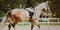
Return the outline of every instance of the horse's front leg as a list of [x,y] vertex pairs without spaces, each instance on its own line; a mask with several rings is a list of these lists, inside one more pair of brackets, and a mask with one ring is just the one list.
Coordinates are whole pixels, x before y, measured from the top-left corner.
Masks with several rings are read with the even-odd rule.
[[38,26],[39,30],[40,30],[40,26],[37,22],[33,20],[31,23],[32,23],[31,26],[31,30],[33,30],[34,25]]
[[35,24],[35,22],[33,20],[31,23],[31,30],[33,30],[33,28]]

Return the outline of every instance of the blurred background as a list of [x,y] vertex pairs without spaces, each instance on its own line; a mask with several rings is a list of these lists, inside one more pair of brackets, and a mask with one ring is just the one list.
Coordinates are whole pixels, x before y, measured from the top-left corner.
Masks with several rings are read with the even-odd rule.
[[4,14],[8,11],[16,8],[20,8],[20,6],[21,4],[23,9],[24,8],[29,6],[32,7],[30,6],[35,6],[41,3],[41,2],[48,1],[49,1],[49,5],[51,10],[54,17],[60,18],[60,0],[0,0],[0,16],[1,18],[2,14]]

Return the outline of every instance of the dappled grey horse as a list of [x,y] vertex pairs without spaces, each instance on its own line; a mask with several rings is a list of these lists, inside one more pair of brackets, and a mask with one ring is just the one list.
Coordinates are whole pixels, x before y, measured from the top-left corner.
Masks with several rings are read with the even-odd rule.
[[[39,16],[41,15],[43,9],[47,10],[48,9],[49,9],[48,3],[48,1],[43,3],[42,3],[37,6],[33,9],[28,8],[24,9],[14,9],[7,12],[3,19],[1,23],[1,27],[3,27],[7,19],[11,19],[9,20],[10,24],[8,26],[8,30],[10,30],[11,26],[13,26],[14,30],[16,30],[15,27],[16,24],[21,21],[27,21],[31,20],[31,30],[33,30],[34,25],[37,25],[40,29],[40,25],[38,24],[39,20]],[[32,17],[31,19],[29,15],[29,10],[30,12],[34,12],[34,15]],[[48,8],[47,8],[47,7],[48,7]]]

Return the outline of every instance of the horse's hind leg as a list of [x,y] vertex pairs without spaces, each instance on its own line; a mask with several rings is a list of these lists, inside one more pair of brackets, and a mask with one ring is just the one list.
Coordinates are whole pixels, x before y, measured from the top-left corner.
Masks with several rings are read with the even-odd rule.
[[13,23],[12,25],[14,29],[15,30],[16,30],[15,27],[16,23]]
[[8,30],[10,30],[11,26],[11,22],[8,26]]

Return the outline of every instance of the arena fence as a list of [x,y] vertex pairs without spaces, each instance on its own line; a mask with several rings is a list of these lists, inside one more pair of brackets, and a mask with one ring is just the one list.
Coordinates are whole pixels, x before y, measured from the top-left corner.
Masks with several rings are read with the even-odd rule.
[[[39,20],[39,24],[48,24],[46,25],[55,24],[53,25],[57,24],[55,25],[60,25],[60,18],[40,18]],[[32,24],[29,22],[20,22],[17,24]],[[2,19],[3,18],[0,18],[0,22]],[[8,22],[5,24],[10,24]]]

